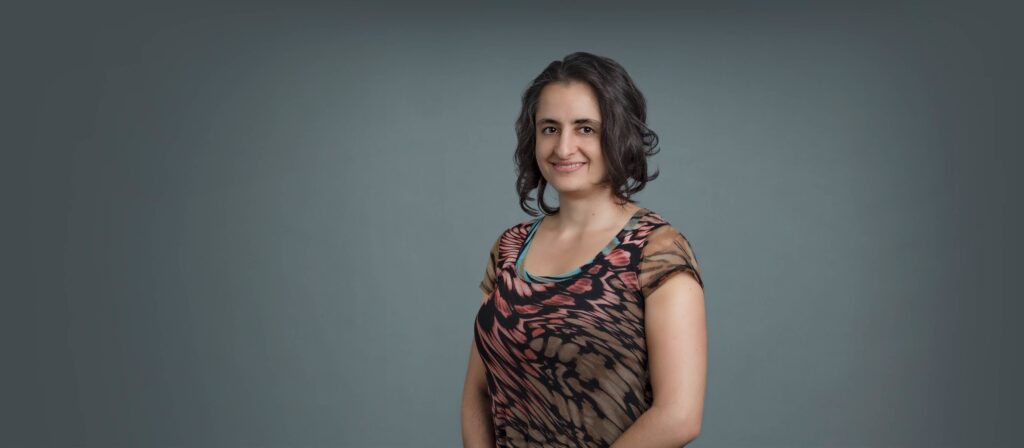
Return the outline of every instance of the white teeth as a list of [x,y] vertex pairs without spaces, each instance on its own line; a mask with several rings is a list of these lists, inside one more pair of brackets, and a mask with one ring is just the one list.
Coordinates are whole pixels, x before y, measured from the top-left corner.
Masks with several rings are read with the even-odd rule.
[[574,168],[582,165],[582,163],[576,163],[572,164],[561,164],[557,165],[557,166],[565,168]]

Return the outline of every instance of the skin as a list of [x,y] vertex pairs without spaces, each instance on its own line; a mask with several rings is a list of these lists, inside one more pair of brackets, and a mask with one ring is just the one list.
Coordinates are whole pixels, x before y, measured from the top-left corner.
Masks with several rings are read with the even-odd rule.
[[[587,83],[573,81],[568,83],[551,83],[541,91],[536,116],[536,159],[542,175],[559,196],[560,213],[543,218],[534,236],[534,243],[523,262],[529,272],[540,275],[560,273],[586,262],[610,240],[639,207],[632,202],[619,206],[610,187],[597,186],[606,174],[606,165],[601,149],[601,115],[596,94]],[[683,273],[672,276],[646,300],[645,327],[649,366],[654,400],[652,406],[644,413],[612,444],[613,448],[646,447],[680,447],[695,439],[700,431],[706,385],[707,341],[703,291],[693,276]],[[490,447],[494,444],[486,385],[485,370],[474,343],[471,347],[470,360],[464,389],[462,415],[464,447]],[[570,174],[556,171],[554,164],[561,161],[585,162],[584,166]]]

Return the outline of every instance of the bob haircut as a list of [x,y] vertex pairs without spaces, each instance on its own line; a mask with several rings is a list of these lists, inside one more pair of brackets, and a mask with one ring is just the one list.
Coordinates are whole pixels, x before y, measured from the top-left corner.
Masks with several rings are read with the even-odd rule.
[[574,81],[588,83],[595,91],[601,115],[600,143],[608,175],[598,186],[611,186],[613,193],[623,204],[645,187],[646,183],[658,178],[658,171],[648,176],[647,158],[658,153],[658,135],[646,126],[646,100],[622,66],[612,59],[584,52],[576,52],[550,63],[532,82],[522,95],[522,108],[515,125],[518,142],[514,157],[517,177],[516,184],[521,208],[531,216],[537,216],[538,212],[526,203],[533,199],[529,192],[538,188],[537,202],[540,209],[547,215],[558,213],[559,209],[548,206],[543,199],[547,183],[540,171],[536,159],[536,113],[541,92],[546,85],[555,82],[568,83]]

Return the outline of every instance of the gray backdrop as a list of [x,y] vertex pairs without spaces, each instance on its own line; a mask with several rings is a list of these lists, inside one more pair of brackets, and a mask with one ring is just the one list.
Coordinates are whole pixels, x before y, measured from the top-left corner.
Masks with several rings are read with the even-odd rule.
[[687,234],[704,269],[709,327],[709,384],[700,447],[895,446],[1010,446],[1021,416],[1019,252],[1022,215],[1019,201],[1021,62],[1019,11],[1000,4],[669,4],[566,1],[343,5],[326,3],[161,4],[73,2],[12,6],[3,17],[2,302],[0,394],[0,445],[107,447],[367,447],[458,446],[461,389],[488,248],[503,228],[530,218],[518,209],[513,182],[514,122],[524,86],[548,63],[578,49],[612,57],[625,65],[649,100],[649,125],[661,135],[662,151],[651,163],[663,173],[638,199]]

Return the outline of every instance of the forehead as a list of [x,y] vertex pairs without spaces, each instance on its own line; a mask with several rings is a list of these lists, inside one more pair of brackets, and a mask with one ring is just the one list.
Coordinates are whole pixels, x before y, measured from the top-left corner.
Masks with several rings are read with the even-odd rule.
[[596,94],[591,86],[583,82],[573,81],[568,83],[556,82],[549,84],[543,88],[539,96],[537,114],[538,118],[552,118],[562,120],[585,118],[600,120],[600,110]]

